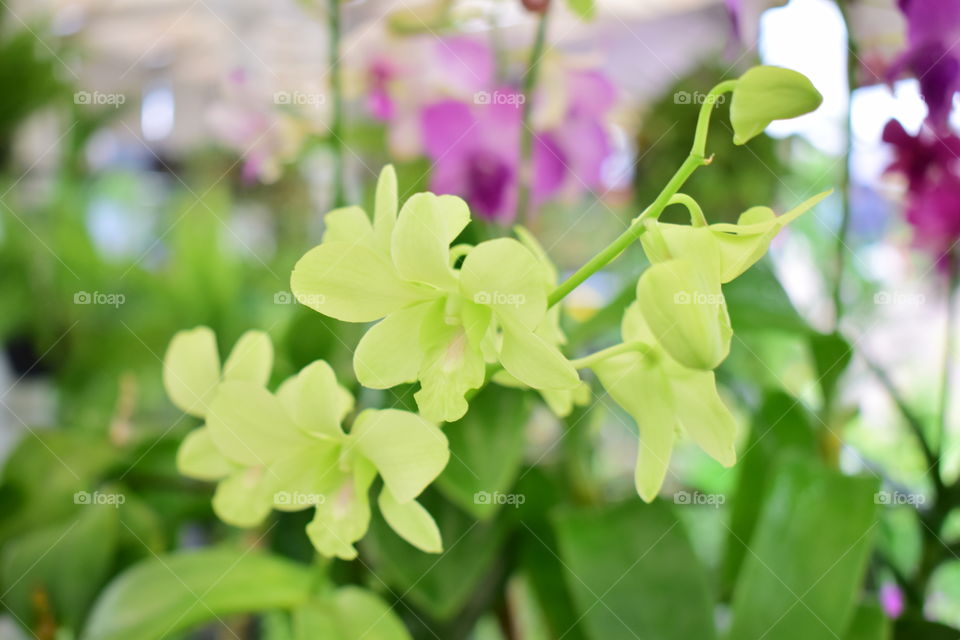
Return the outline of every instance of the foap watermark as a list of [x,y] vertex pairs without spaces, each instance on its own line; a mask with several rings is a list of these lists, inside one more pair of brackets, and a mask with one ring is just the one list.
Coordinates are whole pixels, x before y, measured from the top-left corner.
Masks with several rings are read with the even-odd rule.
[[301,304],[308,307],[315,308],[325,304],[325,296],[321,294],[294,294],[288,291],[279,291],[274,294],[274,304],[282,305],[297,304]]
[[96,491],[92,492],[82,491],[74,492],[73,499],[74,504],[81,505],[109,505],[117,507],[125,503],[126,499],[124,494],[120,493],[111,493]]
[[483,505],[511,505],[516,508],[525,503],[525,494],[509,494],[496,491],[492,492],[482,491],[474,493],[474,504]]
[[126,96],[122,93],[108,93],[97,91],[90,92],[88,91],[79,91],[74,93],[74,103],[78,105],[108,105],[117,108],[126,102]]
[[724,303],[724,297],[722,293],[710,294],[696,291],[692,292],[684,291],[679,291],[674,294],[674,304],[683,305],[720,305]]
[[527,301],[524,294],[507,293],[496,291],[489,292],[487,291],[479,291],[474,296],[474,303],[478,304],[489,305],[493,304],[497,305],[512,306],[518,308]]
[[686,104],[701,105],[707,103],[715,106],[725,102],[726,96],[722,94],[718,95],[712,95],[708,93],[703,93],[699,91],[690,92],[684,91],[678,91],[673,96],[675,104]]
[[890,305],[914,307],[918,307],[926,303],[925,295],[918,293],[907,293],[883,290],[874,294],[873,300],[875,305]]
[[280,105],[318,107],[326,103],[326,95],[318,92],[286,91],[280,91],[273,94],[273,99],[275,104]]
[[904,493],[896,491],[880,491],[874,494],[874,503],[878,505],[899,506],[903,505],[918,506],[925,504],[927,498],[922,494],[918,494]]
[[273,500],[276,505],[289,506],[301,506],[305,507],[323,504],[327,498],[322,494],[305,493],[297,491],[292,492],[283,491],[274,493]]
[[73,301],[75,305],[105,305],[117,308],[125,303],[125,295],[121,293],[114,293],[94,291],[95,292],[78,291],[74,293]]
[[498,91],[487,92],[489,91],[479,91],[474,94],[474,103],[480,105],[506,105],[519,106],[524,104],[526,100],[526,96],[522,93],[514,91]]
[[674,503],[678,505],[704,505],[718,507],[724,504],[726,500],[725,495],[721,494],[704,493],[696,491],[692,492],[684,491],[678,491],[673,496]]

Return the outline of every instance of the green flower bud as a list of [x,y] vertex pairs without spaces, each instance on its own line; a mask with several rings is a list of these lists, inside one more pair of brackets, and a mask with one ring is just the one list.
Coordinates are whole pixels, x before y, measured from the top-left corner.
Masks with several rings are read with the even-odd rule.
[[814,87],[808,78],[798,72],[774,66],[759,66],[749,69],[738,81],[734,89],[730,111],[731,124],[734,128],[734,144],[741,145],[759,134],[774,120],[793,118],[815,110],[822,101],[822,96]]

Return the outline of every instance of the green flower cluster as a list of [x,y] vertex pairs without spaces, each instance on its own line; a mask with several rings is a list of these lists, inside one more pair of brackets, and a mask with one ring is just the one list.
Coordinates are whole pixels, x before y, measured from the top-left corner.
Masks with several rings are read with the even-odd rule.
[[340,425],[354,410],[353,396],[338,383],[330,366],[324,361],[314,362],[283,382],[274,393],[266,388],[273,362],[273,347],[266,334],[254,330],[241,336],[221,369],[214,332],[202,326],[174,335],[165,357],[163,375],[166,390],[173,403],[188,414],[204,419],[206,424],[192,431],[182,443],[177,455],[178,470],[188,477],[217,482],[212,508],[223,522],[244,528],[259,525],[273,509],[292,512],[315,507],[315,516],[305,529],[315,548],[323,555],[351,559],[357,554],[353,544],[366,533],[370,521],[369,488],[378,474],[384,482],[377,502],[386,521],[401,537],[426,552],[441,552],[441,537],[433,518],[415,499],[448,463],[448,440],[439,428],[416,414],[393,409],[360,411],[347,434]]
[[636,489],[646,502],[655,498],[664,480],[677,431],[685,434],[720,463],[730,467],[735,461],[736,422],[717,392],[713,371],[728,355],[733,334],[721,285],[735,279],[764,255],[774,236],[791,221],[829,195],[827,191],[812,198],[780,217],[767,207],[754,207],[743,213],[736,224],[705,224],[695,218],[691,225],[669,224],[647,219],[641,241],[651,265],[637,283],[637,298],[624,315],[621,331],[625,346],[630,347],[590,365],[612,398],[636,420],[640,433],[640,444],[635,476]]
[[349,322],[378,322],[362,337],[353,356],[357,380],[366,387],[381,389],[419,380],[420,390],[414,395],[421,414],[430,421],[455,421],[467,413],[466,393],[485,384],[488,363],[500,365],[515,381],[544,392],[569,392],[581,386],[576,370],[558,349],[561,338],[548,311],[547,299],[556,275],[529,247],[511,237],[491,240],[474,245],[450,245],[471,220],[467,204],[458,197],[419,193],[411,196],[397,213],[397,188],[395,171],[388,165],[379,177],[373,220],[358,206],[328,212],[323,242],[303,256],[292,273],[291,287],[298,300],[325,315]]

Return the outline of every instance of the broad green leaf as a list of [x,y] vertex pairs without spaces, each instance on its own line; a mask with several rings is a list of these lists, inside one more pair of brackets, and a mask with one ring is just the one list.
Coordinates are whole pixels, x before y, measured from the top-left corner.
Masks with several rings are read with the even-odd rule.
[[905,616],[895,620],[893,637],[911,640],[957,640],[958,634],[955,628],[921,618]]
[[249,382],[226,382],[221,385],[216,397],[211,404],[207,416],[207,428],[218,449],[231,461],[248,466],[262,466],[281,458],[310,442],[310,438],[297,427],[278,398],[262,387]]
[[809,80],[802,74],[788,69],[771,66],[757,66],[750,69],[739,78],[734,89],[730,110],[731,123],[734,131],[734,143],[740,145],[760,134],[774,120],[793,118],[815,110],[822,101],[822,97]]
[[439,621],[446,621],[456,616],[481,587],[481,581],[494,571],[493,564],[501,554],[501,548],[508,530],[503,517],[484,522],[475,521],[458,508],[440,499],[431,491],[418,499],[433,516],[448,543],[445,551],[439,556],[422,553],[398,537],[381,517],[373,517],[369,533],[362,542],[365,557],[370,557],[380,576],[407,600]]
[[500,238],[480,243],[474,247],[464,260],[460,270],[460,291],[464,297],[476,303],[490,307],[496,316],[505,321],[510,321],[532,331],[538,327],[546,314],[547,272],[532,252],[515,239]]
[[261,331],[248,331],[241,336],[225,362],[223,370],[223,380],[228,381],[245,381],[265,386],[269,379],[273,361],[273,347],[268,335]]
[[306,601],[310,593],[313,575],[309,568],[283,559],[247,549],[210,548],[191,552],[180,552],[146,560],[121,573],[101,594],[92,612],[82,640],[158,640],[205,622],[221,622],[217,619],[237,613],[264,611],[277,608],[292,608]]
[[811,415],[798,400],[782,392],[772,392],[765,396],[761,405],[753,416],[749,440],[743,450],[742,457],[737,466],[739,475],[736,491],[732,493],[730,522],[723,564],[723,590],[727,591],[732,588],[744,559],[749,553],[742,541],[748,541],[752,538],[760,512],[775,476],[778,455],[794,453],[813,457],[817,455],[817,441]]
[[369,591],[358,587],[348,586],[339,589],[326,598],[316,600],[298,608],[294,613],[295,640],[410,640],[411,637],[394,611],[380,597]]
[[39,593],[48,600],[51,616],[65,626],[77,629],[88,613],[90,606],[98,591],[109,575],[117,545],[119,523],[117,506],[113,504],[97,504],[88,503],[80,507],[72,518],[60,523],[49,525],[8,542],[3,548],[0,570],[4,605],[20,622],[33,628],[36,618],[36,598]]
[[203,480],[218,480],[228,475],[236,469],[236,465],[224,457],[217,448],[212,439],[208,428],[202,427],[193,430],[186,436],[177,451],[177,470],[182,474],[192,478]]
[[449,463],[437,480],[437,487],[450,499],[467,512],[481,519],[489,518],[501,506],[490,500],[477,499],[485,492],[490,495],[508,492],[519,472],[524,450],[526,421],[530,414],[530,404],[525,393],[512,389],[505,389],[490,385],[481,390],[474,399],[472,410],[458,421],[447,425],[444,430],[449,440],[451,455]]
[[428,484],[436,478],[447,464],[449,453],[447,438],[439,428],[413,413],[392,409],[379,410],[366,410],[357,417],[350,435],[350,446],[356,447],[367,459],[371,461],[398,502],[405,503],[419,495]]
[[[881,607],[875,604],[861,604],[856,610],[851,623],[843,636],[843,640],[892,640],[892,626],[891,621],[885,614]],[[923,636],[902,636],[918,638]]]
[[376,389],[386,389],[397,385],[416,381],[423,357],[423,350],[420,339],[422,324],[431,307],[431,303],[421,303],[394,312],[369,329],[358,344],[354,354],[353,363],[358,381],[365,387]]
[[393,495],[388,486],[384,488],[379,496],[378,503],[383,517],[394,531],[412,545],[424,552],[431,553],[441,553],[443,548],[440,531],[432,517],[415,499],[401,504]]
[[325,230],[322,238],[322,242],[364,243],[369,240],[373,231],[370,220],[364,210],[357,206],[350,206],[329,211],[324,217]]
[[169,397],[176,406],[185,412],[203,418],[220,382],[220,363],[215,336],[212,330],[206,327],[198,327],[191,330],[178,332],[171,341],[164,359],[163,374],[164,386]]
[[561,556],[567,568],[567,580],[589,636],[593,638],[655,638],[659,640],[688,640],[692,638],[707,640],[714,638],[713,608],[706,575],[680,523],[669,508],[661,501],[645,505],[634,500],[619,505],[560,512],[555,521]]
[[841,376],[846,370],[852,356],[852,348],[848,341],[837,332],[829,334],[810,333],[810,345],[825,408],[832,406],[838,382]]
[[723,287],[723,295],[728,307],[731,323],[736,333],[753,330],[804,333],[810,330],[805,320],[799,315],[773,271],[769,261],[762,261]]
[[450,238],[457,236],[469,220],[469,212],[462,200],[444,200],[431,193],[419,193],[410,197],[400,211],[392,236],[391,254],[398,273],[406,281],[428,284],[442,290],[451,291],[456,288],[456,281],[449,257]]
[[708,370],[717,367],[729,352],[732,331],[719,281],[712,278],[688,259],[675,259],[653,265],[640,277],[637,287],[637,299],[644,318],[663,348],[678,362],[688,368]]
[[852,619],[877,522],[874,498],[878,483],[872,478],[844,476],[814,460],[794,458],[777,463],[778,472],[764,504],[755,532],[749,541],[736,541],[749,546],[733,595],[730,638],[749,640],[770,637],[786,640],[814,640],[840,637]]
[[291,289],[299,302],[325,315],[349,322],[368,322],[377,320],[400,308],[419,300],[431,297],[431,293],[402,280],[387,257],[364,245],[344,242],[332,242],[319,245],[308,252],[298,261],[291,276]]

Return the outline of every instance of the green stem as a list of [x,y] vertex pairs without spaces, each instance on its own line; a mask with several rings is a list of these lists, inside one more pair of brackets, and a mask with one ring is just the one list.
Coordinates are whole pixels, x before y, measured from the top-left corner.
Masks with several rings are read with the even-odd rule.
[[[835,316],[835,324],[838,328],[843,312],[842,289],[844,276],[846,243],[851,216],[851,181],[850,160],[853,143],[852,114],[850,106],[852,95],[856,80],[856,74],[857,46],[852,37],[848,37],[847,69],[848,89],[848,103],[845,126],[846,144],[844,155],[844,163],[841,179],[841,202],[842,206],[840,223],[837,234],[834,259],[834,272],[832,298]],[[851,24],[845,2],[837,2],[847,27],[848,35]]]
[[949,406],[949,393],[951,378],[951,362],[955,348],[954,326],[956,321],[957,293],[960,282],[960,270],[956,256],[952,254],[948,256],[948,287],[946,299],[947,301],[944,356],[942,366],[941,385],[938,410],[939,439],[938,448],[940,457],[944,456],[947,434],[947,421]]
[[691,220],[691,225],[695,227],[700,227],[708,225],[702,209],[695,199],[688,195],[682,193],[678,193],[669,199],[668,205],[679,204],[685,206],[690,214]]
[[341,17],[341,0],[328,0],[329,58],[331,81],[332,107],[332,119],[330,127],[331,138],[330,142],[333,152],[334,209],[345,206],[346,200],[344,181],[343,107],[342,78],[340,60]]
[[591,367],[597,363],[621,354],[631,352],[646,352],[650,347],[646,343],[638,341],[632,341],[619,344],[602,350],[581,358],[570,361],[576,369],[581,369]]
[[539,62],[543,55],[546,40],[547,20],[549,9],[549,4],[539,17],[535,40],[531,51],[526,73],[523,79],[522,93],[524,100],[522,105],[520,149],[516,219],[519,224],[524,224],[529,206],[531,187],[533,180],[532,152],[533,138],[533,133],[530,122],[533,110],[533,95],[539,75]]
[[645,232],[644,220],[650,218],[656,219],[696,169],[710,162],[705,156],[705,149],[710,117],[719,96],[734,89],[737,80],[723,81],[710,90],[701,106],[694,141],[690,153],[655,200],[641,215],[634,219],[629,228],[602,251],[590,260],[556,288],[549,296],[548,301],[549,306],[555,305],[588,278],[617,257]]

